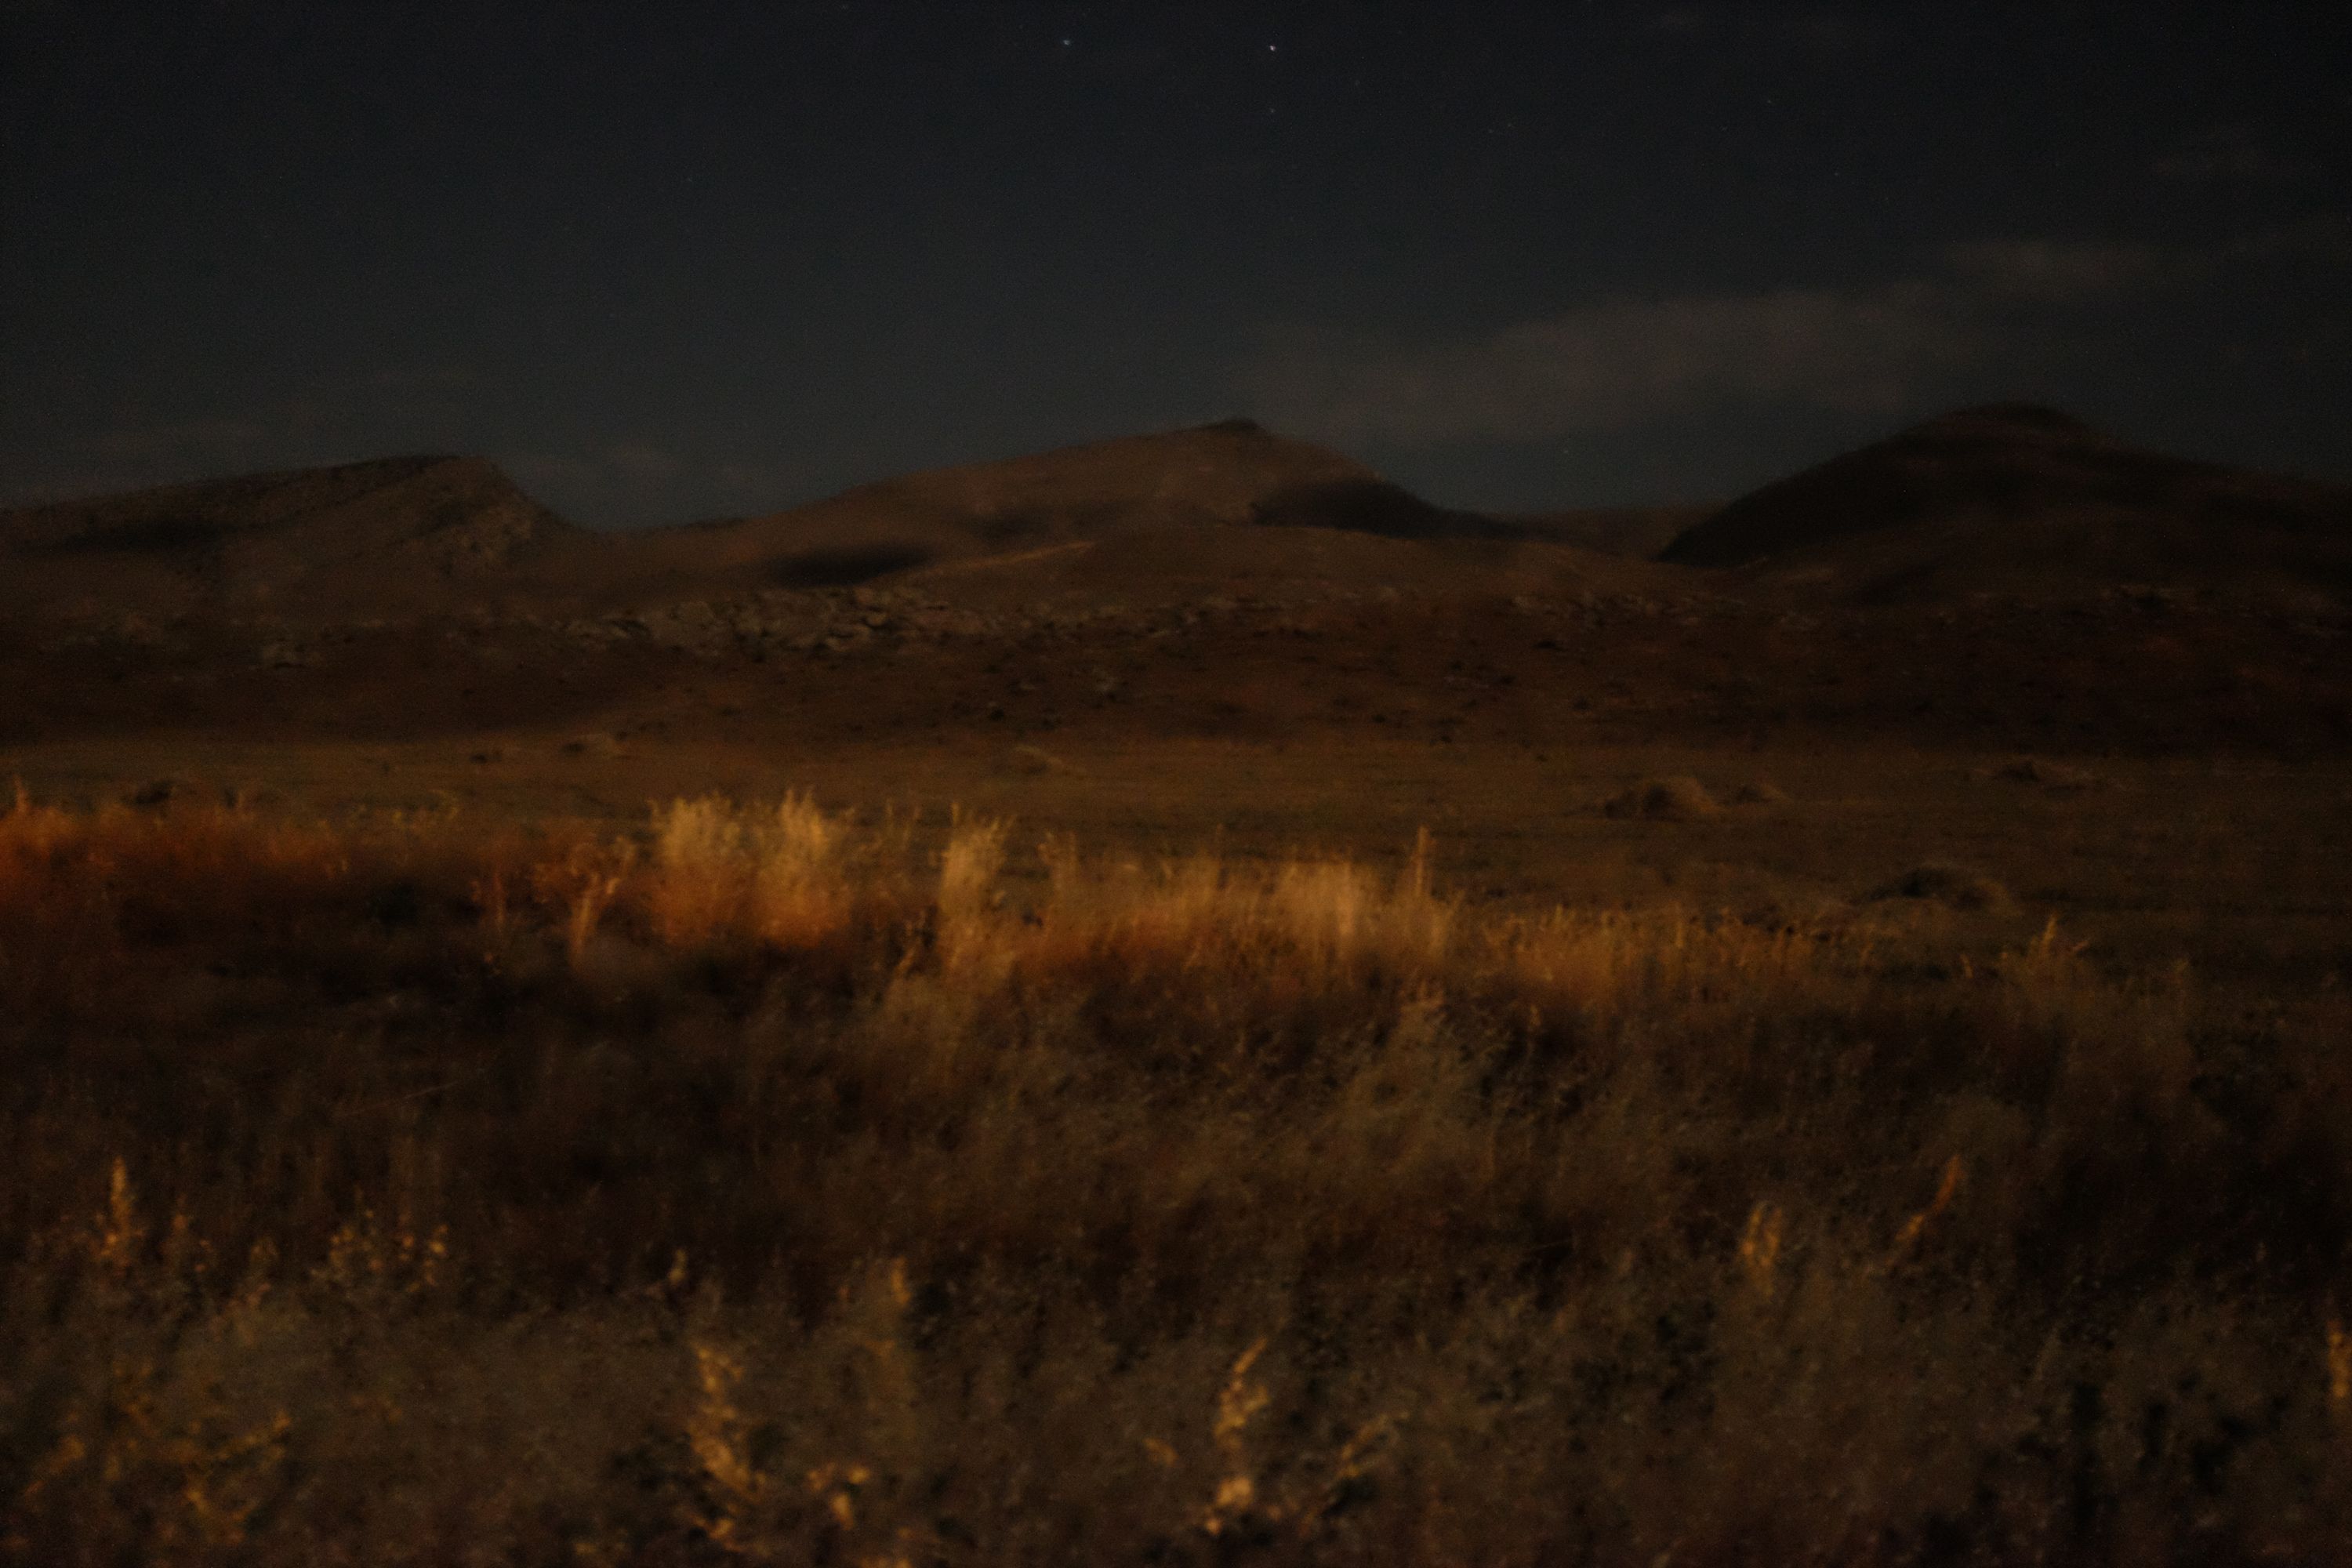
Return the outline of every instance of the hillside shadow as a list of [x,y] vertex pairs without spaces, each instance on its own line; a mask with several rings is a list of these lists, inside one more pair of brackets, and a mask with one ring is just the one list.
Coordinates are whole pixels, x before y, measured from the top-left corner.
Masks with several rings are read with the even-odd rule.
[[172,553],[204,549],[236,531],[231,523],[193,518],[162,518],[93,529],[28,547],[24,553],[39,558],[66,559],[109,553]]
[[1277,490],[1255,505],[1251,521],[1265,526],[1309,527],[1364,532],[1402,540],[1470,539],[1513,540],[1531,537],[1531,531],[1523,525],[1482,514],[1441,508],[1396,485],[1375,479],[1344,479],[1302,485]]
[[923,565],[934,558],[934,551],[916,545],[878,544],[867,546],[805,551],[776,561],[768,565],[766,574],[772,585],[794,589],[812,589],[853,586],[892,573]]

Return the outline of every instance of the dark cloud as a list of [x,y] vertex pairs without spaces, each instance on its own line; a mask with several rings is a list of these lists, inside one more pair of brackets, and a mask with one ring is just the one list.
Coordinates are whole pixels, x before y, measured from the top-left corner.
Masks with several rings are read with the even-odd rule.
[[[2352,373],[2326,353],[2346,265],[2344,173],[2349,7],[1887,5],[1857,0],[1582,0],[1362,8],[1314,0],[991,0],[544,6],[0,2],[0,493],[150,482],[395,452],[471,450],[536,465],[552,505],[614,526],[784,506],[879,476],[1233,412],[1237,390],[1268,419],[1343,441],[1496,437],[1422,468],[1445,498],[1717,493],[1946,395],[2032,395],[2214,451],[2342,473]],[[1426,448],[1369,443],[1366,456],[1403,472]]]
[[2187,140],[2154,162],[2153,170],[2162,180],[2185,186],[2251,189],[2273,189],[2303,184],[2317,173],[2307,159],[2282,150],[2263,131],[2242,122],[2212,126]]
[[1240,383],[1265,416],[1334,440],[1425,446],[1466,442],[1538,442],[1752,405],[1795,405],[1843,412],[1891,412],[1932,397],[1968,372],[2017,354],[2069,310],[2135,300],[2195,281],[2255,249],[2306,253],[2339,234],[2332,225],[2310,224],[2199,249],[2050,237],[1986,240],[1950,246],[1921,274],[1860,288],[1822,287],[1605,300],[1460,338],[1412,340],[1322,330],[1280,332],[1242,369]]
[[1463,341],[1414,344],[1302,334],[1272,347],[1244,376],[1254,404],[1276,420],[1336,440],[1415,444],[1473,441],[1539,441],[1570,432],[1619,428],[1719,403],[1788,399],[1842,408],[1872,409],[1898,406],[1923,378],[1977,357],[1975,331],[1933,284],[1904,282],[1869,290],[1806,289],[1597,303]]
[[2224,260],[2242,263],[2281,262],[2334,267],[2352,267],[2352,212],[2320,208],[2291,222],[2270,226],[2224,244],[2218,252]]
[[2182,279],[2200,268],[2199,258],[2147,244],[2085,242],[2042,238],[1972,242],[1948,248],[1946,265],[1958,282],[1993,297],[2034,303],[2063,304],[2118,296]]

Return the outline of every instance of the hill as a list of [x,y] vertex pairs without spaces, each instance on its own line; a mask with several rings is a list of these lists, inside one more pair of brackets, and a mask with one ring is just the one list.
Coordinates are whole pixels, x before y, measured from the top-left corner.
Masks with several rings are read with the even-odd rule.
[[209,610],[364,614],[442,608],[453,594],[478,595],[560,567],[577,572],[576,556],[593,552],[593,540],[524,493],[494,465],[478,458],[417,456],[193,483],[0,512],[0,604],[16,613],[101,609],[170,616]]
[[2053,410],[2011,405],[1959,410],[1778,481],[1734,501],[1675,538],[1661,558],[1689,566],[1731,568],[1850,603],[1935,601],[1977,593],[2056,599],[2130,584],[2342,601],[2352,589],[2352,490],[2138,449]]
[[2352,740],[2342,657],[2346,536],[2336,491],[2133,451],[2060,416],[2008,408],[1955,415],[1764,490],[1685,531],[1662,562],[1555,542],[1568,519],[1496,519],[1436,508],[1339,455],[1234,423],[892,479],[773,517],[614,537],[570,528],[478,459],[409,458],[202,485],[0,514],[0,747],[166,731],[313,742],[462,734],[713,735],[804,750],[898,739],[1003,744],[1082,731],[1108,745],[1176,737],[1374,736],[1395,742],[1569,749],[1602,738],[1902,735],[2007,747],[2340,752]]
[[1538,540],[1477,535],[1392,536],[1360,529],[1259,522],[1170,524],[995,555],[950,560],[893,574],[879,583],[959,606],[994,607],[1067,602],[1145,607],[1221,597],[1273,604],[1324,603],[1409,591],[1419,597],[1662,593],[1686,575],[1672,568]]
[[[260,616],[318,624],[393,616],[471,614],[496,605],[554,613],[615,613],[770,592],[841,588],[987,563],[983,576],[940,578],[949,596],[997,602],[1012,592],[1138,603],[1232,591],[1304,591],[1312,596],[1437,583],[1508,592],[1591,570],[1547,554],[1592,513],[1507,520],[1437,507],[1339,454],[1234,420],[894,478],[766,516],[605,534],[572,528],[480,458],[415,457],[201,482],[0,513],[0,559],[8,568],[0,603],[60,618]],[[1079,561],[1056,553],[1128,542]]]
[[1528,537],[1534,531],[1512,522],[1436,507],[1339,453],[1270,433],[1251,421],[1236,419],[1192,428],[1106,440],[1005,460],[923,472],[862,486],[826,500],[765,516],[662,531],[630,542],[635,570],[652,581],[803,588],[845,585],[938,563],[1037,549],[1159,528],[1260,525],[1342,530],[1400,538]]

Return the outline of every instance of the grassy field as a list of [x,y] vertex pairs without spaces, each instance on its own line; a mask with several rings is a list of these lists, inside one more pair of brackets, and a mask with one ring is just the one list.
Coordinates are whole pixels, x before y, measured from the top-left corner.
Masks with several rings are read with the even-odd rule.
[[[1069,833],[1095,850],[1164,858],[1213,850],[1240,863],[1339,857],[1392,869],[1423,828],[1433,834],[1440,879],[1473,908],[1638,907],[1664,903],[1762,917],[1863,901],[1920,865],[1952,865],[1989,877],[2014,894],[2007,920],[1967,921],[1956,939],[2017,943],[2054,913],[2104,962],[2150,972],[2186,957],[2208,981],[2305,989],[2352,964],[2352,763],[2251,756],[2048,757],[1850,741],[1790,746],[1433,744],[1330,735],[1276,744],[1118,734],[1045,736],[1027,745],[977,732],[926,741],[740,744],[694,732],[624,739],[562,731],[500,731],[382,745],[240,742],[168,732],[0,750],[0,785],[18,778],[41,800],[93,808],[169,787],[183,803],[237,800],[347,816],[395,813],[485,824],[572,820],[617,833],[641,826],[650,803],[717,792],[748,801],[802,792],[836,813],[908,813],[936,826],[959,810],[1021,823],[1007,848],[1010,875],[1036,877],[1035,838]],[[1672,820],[1611,816],[1602,806],[1644,778],[1696,778],[1723,809]]]
[[[1270,748],[1195,743],[1027,754],[980,746],[793,757],[673,747],[588,759],[530,737],[401,750],[96,747],[11,755],[30,796],[0,820],[0,1552],[34,1563],[2337,1562],[2352,1531],[2352,997],[2346,994],[2347,775],[2318,765],[2049,762],[1950,753]],[[178,797],[149,809],[104,804],[168,770]]]

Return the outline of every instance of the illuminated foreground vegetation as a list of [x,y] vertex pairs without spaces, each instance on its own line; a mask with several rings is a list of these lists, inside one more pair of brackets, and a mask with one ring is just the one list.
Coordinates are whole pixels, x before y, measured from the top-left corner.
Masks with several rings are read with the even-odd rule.
[[223,811],[72,815],[23,805],[0,823],[0,1555],[39,1563],[1599,1563],[2334,1561],[2352,1537],[2352,1007],[2339,989],[2254,1009],[2206,994],[2189,973],[2105,974],[2056,929],[1979,960],[1894,906],[1764,923],[1664,910],[1475,916],[1432,889],[1425,855],[1392,879],[1350,866],[1121,865],[977,824],[849,823],[791,801],[768,811],[680,804],[631,841],[400,822],[325,828]]

